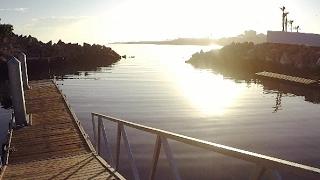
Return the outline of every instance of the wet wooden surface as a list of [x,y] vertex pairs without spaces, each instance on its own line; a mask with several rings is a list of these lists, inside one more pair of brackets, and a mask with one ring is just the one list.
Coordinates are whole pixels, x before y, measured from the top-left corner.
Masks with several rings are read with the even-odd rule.
[[13,131],[10,146],[15,151],[9,154],[8,166],[5,169],[3,179],[122,179],[121,175],[112,168],[100,157],[96,154],[87,136],[84,132],[79,122],[68,105],[60,91],[51,80],[42,80],[40,81],[33,81],[28,84],[33,88],[25,91],[25,97],[27,113],[31,114],[30,125]]
[[263,71],[264,72],[259,72],[254,74],[258,76],[258,77],[267,78],[271,78],[277,80],[285,81],[293,83],[298,83],[304,85],[315,86],[319,86],[319,82],[318,82],[315,80],[303,78],[297,77],[281,74],[269,72]]

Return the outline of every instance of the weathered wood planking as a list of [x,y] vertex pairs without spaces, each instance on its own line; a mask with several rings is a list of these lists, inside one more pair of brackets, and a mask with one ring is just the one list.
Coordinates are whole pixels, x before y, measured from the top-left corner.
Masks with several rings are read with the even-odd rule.
[[8,166],[5,175],[3,179],[17,179],[22,180],[45,179],[50,179],[54,180],[63,179],[108,179],[112,180],[117,179],[117,173],[112,170],[109,166],[101,163],[99,158],[92,154],[82,154],[82,155],[66,157],[26,163],[14,165],[15,166]]
[[32,121],[31,125],[19,129],[15,129],[12,134],[10,147],[15,149],[15,152],[10,153],[8,164],[5,169],[2,179],[125,179],[101,158],[96,154],[88,138],[65,98],[53,82],[49,80],[42,80],[40,81],[32,81],[28,84],[33,88],[25,92],[25,97],[27,113],[32,115]]
[[272,79],[284,81],[292,83],[297,83],[302,85],[313,86],[319,86],[319,82],[315,80],[303,78],[297,77],[281,74],[269,72],[264,71],[262,72],[255,73],[256,76],[263,78],[270,78]]

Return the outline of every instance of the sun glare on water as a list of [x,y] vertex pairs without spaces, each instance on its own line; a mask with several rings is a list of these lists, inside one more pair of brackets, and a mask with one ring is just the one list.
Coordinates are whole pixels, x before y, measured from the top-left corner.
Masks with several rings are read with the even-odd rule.
[[180,74],[179,79],[181,90],[186,97],[196,106],[203,115],[221,115],[226,113],[226,108],[232,106],[236,99],[241,94],[242,90],[242,86],[238,86],[234,82],[230,80],[226,80],[220,75],[215,74],[208,70],[187,70]]

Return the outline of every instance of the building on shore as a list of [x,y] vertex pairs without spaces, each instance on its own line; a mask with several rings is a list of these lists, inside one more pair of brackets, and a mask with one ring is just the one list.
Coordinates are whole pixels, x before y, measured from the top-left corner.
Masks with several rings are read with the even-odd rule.
[[273,31],[268,31],[267,34],[267,42],[274,43],[289,44],[304,45],[311,46],[315,46],[320,47],[320,34],[305,33],[295,32],[274,31]]

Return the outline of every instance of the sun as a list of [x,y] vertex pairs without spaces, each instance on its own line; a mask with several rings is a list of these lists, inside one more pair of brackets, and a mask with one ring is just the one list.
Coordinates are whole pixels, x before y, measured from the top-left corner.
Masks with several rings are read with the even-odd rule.
[[187,69],[180,74],[179,79],[179,84],[181,91],[198,110],[205,115],[222,115],[227,112],[228,107],[231,107],[235,101],[241,94],[243,87],[238,85],[231,80],[225,80],[222,75],[218,75],[213,73],[209,70],[190,70]]

